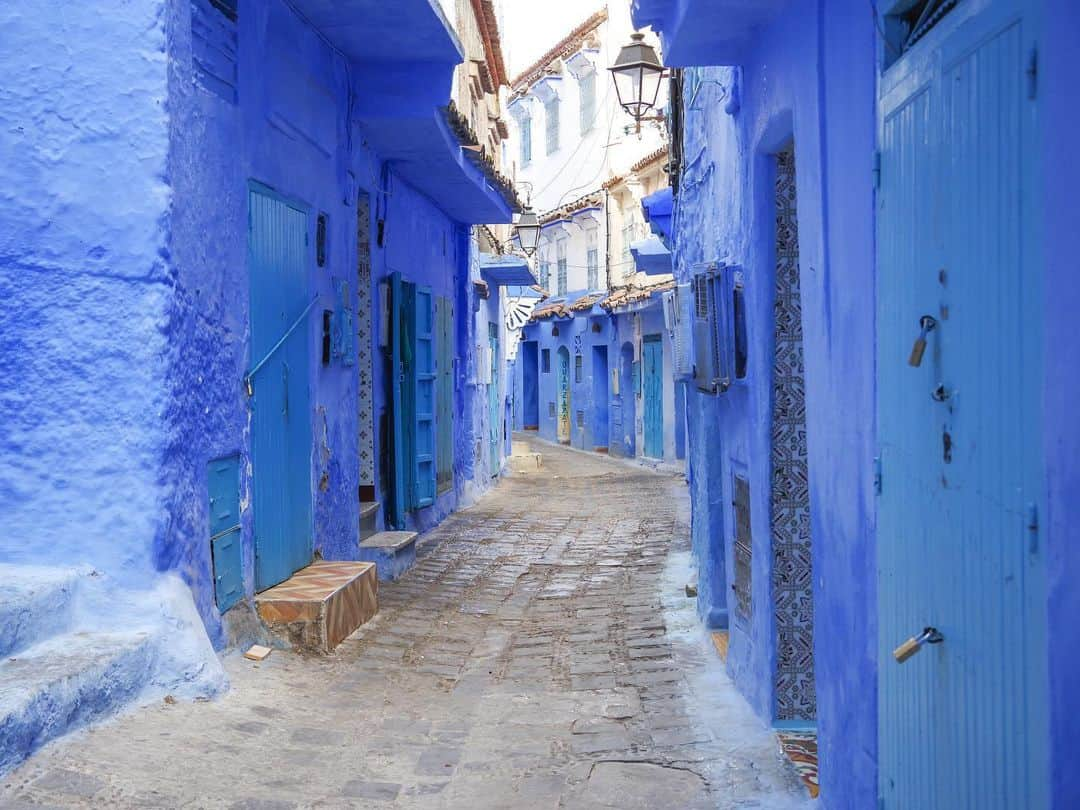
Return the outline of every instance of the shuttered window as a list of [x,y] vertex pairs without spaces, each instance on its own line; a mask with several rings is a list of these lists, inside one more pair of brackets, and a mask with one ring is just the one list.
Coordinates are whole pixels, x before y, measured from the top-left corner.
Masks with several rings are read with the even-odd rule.
[[519,123],[520,133],[520,162],[523,167],[528,165],[531,161],[532,151],[532,119],[526,116],[521,118]]
[[579,83],[580,95],[580,132],[583,134],[589,131],[593,126],[596,113],[596,72],[590,72],[581,78]]
[[454,347],[453,309],[451,300],[440,296],[436,300],[436,341],[437,345],[436,378],[437,382],[436,393],[437,466],[436,471],[436,484],[438,494],[453,488],[453,369]]
[[559,150],[560,122],[560,117],[559,102],[558,98],[554,98],[543,105],[545,109],[546,131],[546,151],[549,156]]

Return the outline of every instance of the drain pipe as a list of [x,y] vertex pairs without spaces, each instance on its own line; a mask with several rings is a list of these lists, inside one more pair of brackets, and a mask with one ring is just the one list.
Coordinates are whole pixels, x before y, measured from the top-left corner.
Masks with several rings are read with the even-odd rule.
[[610,192],[605,187],[604,192],[605,232],[605,251],[606,277],[607,291],[610,292],[613,288],[611,270],[610,205]]

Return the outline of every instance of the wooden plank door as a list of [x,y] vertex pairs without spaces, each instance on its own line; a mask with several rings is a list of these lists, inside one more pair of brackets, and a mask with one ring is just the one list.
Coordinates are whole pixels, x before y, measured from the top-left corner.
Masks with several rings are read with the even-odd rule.
[[[1034,518],[1038,511],[1041,437],[1036,416],[1039,359],[1036,268],[1027,254],[1033,109],[1027,78],[1032,40],[1023,2],[1003,0],[959,8],[882,77],[878,282],[878,410],[881,488],[878,507],[879,689],[880,804],[885,808],[1045,808],[1045,682],[1040,558]],[[936,628],[944,638],[900,664],[892,649],[927,626]],[[936,319],[920,366],[910,366],[909,357],[923,315]]]
[[307,322],[309,253],[307,211],[261,187],[249,192],[249,241],[251,365],[248,380],[251,387],[251,446],[256,590],[264,590],[282,581],[311,561],[313,544],[312,511],[312,433],[309,393],[310,336]]
[[643,379],[644,455],[652,458],[663,459],[663,364],[661,335],[645,335],[643,343]]

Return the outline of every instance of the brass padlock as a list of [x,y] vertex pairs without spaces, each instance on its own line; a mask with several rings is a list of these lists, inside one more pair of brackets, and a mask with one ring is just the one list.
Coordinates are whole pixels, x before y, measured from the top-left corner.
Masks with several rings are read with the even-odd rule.
[[903,663],[909,659],[914,655],[926,644],[934,644],[941,643],[944,639],[943,635],[935,628],[931,627],[927,627],[917,636],[913,636],[899,646],[893,651],[893,655],[898,663]]
[[927,344],[926,338],[930,331],[936,328],[937,323],[936,319],[929,315],[925,315],[920,318],[920,333],[914,344],[908,361],[910,366],[917,367],[921,365]]

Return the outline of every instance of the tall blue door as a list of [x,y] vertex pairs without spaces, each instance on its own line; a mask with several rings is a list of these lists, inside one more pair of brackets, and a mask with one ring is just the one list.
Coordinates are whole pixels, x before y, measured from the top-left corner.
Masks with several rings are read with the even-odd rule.
[[308,380],[310,355],[308,269],[307,211],[266,191],[252,189],[249,196],[250,333],[251,447],[256,590],[263,590],[283,581],[312,560],[312,435]]
[[643,345],[643,405],[644,427],[644,455],[651,458],[663,459],[663,355],[661,335],[645,335]]
[[[882,75],[877,341],[880,490],[878,507],[879,691],[879,788],[882,808],[932,810],[1046,807],[1045,620],[1041,613],[1042,565],[1037,526],[1041,437],[1036,413],[1039,382],[1039,273],[1031,255],[1030,166],[1035,100],[1028,72],[1034,41],[1022,2],[961,3]],[[901,663],[893,650],[926,628],[936,628],[941,638]],[[920,333],[927,344],[920,364],[911,349]]]
[[499,328],[497,323],[489,322],[490,381],[488,388],[489,454],[489,470],[492,477],[498,476],[500,471],[502,428],[502,409],[499,396],[500,376],[498,359],[499,355]]

